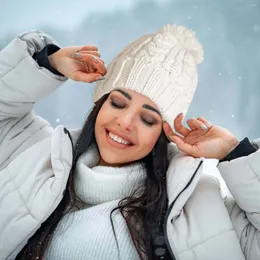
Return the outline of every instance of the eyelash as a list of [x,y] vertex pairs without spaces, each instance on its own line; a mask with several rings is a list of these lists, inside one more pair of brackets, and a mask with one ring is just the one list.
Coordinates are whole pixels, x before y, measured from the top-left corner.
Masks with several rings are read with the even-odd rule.
[[141,118],[144,123],[148,126],[150,126],[150,127],[154,125],[154,123],[149,122],[148,123],[145,119]]
[[123,109],[124,107],[125,106],[121,106],[117,104],[111,100],[110,102],[112,106],[118,109]]
[[[123,109],[126,107],[118,105],[114,102],[111,100],[110,102],[111,106],[117,109]],[[141,121],[142,119],[143,123],[150,127],[154,125],[154,123],[148,122],[142,117],[141,116]]]

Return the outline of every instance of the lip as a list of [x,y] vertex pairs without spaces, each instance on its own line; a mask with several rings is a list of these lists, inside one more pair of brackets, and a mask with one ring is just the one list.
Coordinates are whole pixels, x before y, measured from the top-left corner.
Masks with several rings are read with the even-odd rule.
[[132,139],[125,135],[120,132],[119,132],[116,130],[108,128],[105,128],[105,129],[107,133],[110,132],[118,136],[131,143],[131,147],[132,145],[136,145],[135,144]]
[[105,133],[106,131],[106,141],[107,141],[109,145],[115,148],[120,149],[122,150],[127,149],[133,146],[134,145],[129,145],[118,143],[117,142],[112,140],[109,136],[109,131],[106,130]]

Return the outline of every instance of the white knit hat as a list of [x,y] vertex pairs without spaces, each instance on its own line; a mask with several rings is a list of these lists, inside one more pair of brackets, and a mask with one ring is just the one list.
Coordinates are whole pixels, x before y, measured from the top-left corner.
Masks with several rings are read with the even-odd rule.
[[127,45],[113,60],[108,66],[107,71],[106,79],[98,83],[94,90],[93,99],[94,103],[105,94],[119,88],[133,90],[150,98],[158,107],[164,119],[171,125],[176,116],[181,113],[186,113],[193,98],[198,81],[196,65],[203,61],[203,50],[201,45],[197,40],[194,32],[182,26],[172,25],[166,25],[161,30],[154,34],[146,35]]

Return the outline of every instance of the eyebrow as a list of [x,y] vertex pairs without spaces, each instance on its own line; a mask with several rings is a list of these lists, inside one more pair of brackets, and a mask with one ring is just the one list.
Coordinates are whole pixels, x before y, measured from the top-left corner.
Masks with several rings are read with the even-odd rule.
[[[152,111],[157,113],[157,114],[161,116],[161,113],[155,108],[150,105],[146,104],[145,105],[144,103],[143,108],[148,109]],[[131,101],[132,99],[131,95],[124,91],[120,89],[115,89],[115,91],[117,91],[123,95],[129,100]]]
[[131,95],[130,95],[124,91],[120,89],[116,89],[114,90],[119,92],[127,98],[127,99],[132,100],[132,99]]
[[144,103],[143,108],[151,110],[155,112],[159,115],[161,116],[161,114],[158,110],[151,106],[147,104],[145,104]]

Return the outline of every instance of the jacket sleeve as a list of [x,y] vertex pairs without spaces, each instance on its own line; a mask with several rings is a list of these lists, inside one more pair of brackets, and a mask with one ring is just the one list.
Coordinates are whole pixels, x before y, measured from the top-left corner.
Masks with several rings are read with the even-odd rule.
[[[48,70],[40,66],[32,57],[36,52],[40,52],[47,44],[58,44],[51,37],[44,33],[39,31],[30,31],[16,38],[5,48],[0,53],[0,170],[5,160],[19,150],[24,149],[48,135],[52,130],[48,122],[34,115],[33,108],[35,103],[53,91],[63,83],[67,78],[54,74]],[[30,142],[27,142],[30,137]],[[33,136],[36,138],[31,138]]]
[[235,230],[237,234],[241,247],[246,258],[246,260],[251,260],[260,259],[260,158],[259,139],[253,143],[253,144],[257,151],[247,156],[242,157],[229,161],[223,162],[218,165],[218,168],[229,189],[232,196],[227,197],[225,201],[228,210]]
[[248,138],[244,138],[227,156],[224,159],[220,160],[220,162],[229,161],[236,159],[240,157],[244,157],[249,155],[253,153],[258,149],[251,143],[250,142]]

